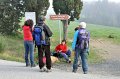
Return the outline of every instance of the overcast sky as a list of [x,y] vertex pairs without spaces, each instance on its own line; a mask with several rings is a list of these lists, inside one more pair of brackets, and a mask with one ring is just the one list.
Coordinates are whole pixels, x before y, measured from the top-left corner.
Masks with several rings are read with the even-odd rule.
[[[81,0],[85,2],[97,1],[99,0]],[[120,2],[120,0],[107,0],[109,1],[116,2]]]

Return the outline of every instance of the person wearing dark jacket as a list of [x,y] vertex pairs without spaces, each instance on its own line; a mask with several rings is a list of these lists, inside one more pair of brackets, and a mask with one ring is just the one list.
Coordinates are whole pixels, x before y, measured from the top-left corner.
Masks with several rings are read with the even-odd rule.
[[[50,72],[51,71],[51,53],[50,53],[50,38],[52,36],[52,33],[48,26],[45,24],[45,18],[42,18],[42,17],[38,20],[38,23],[37,26],[42,26],[43,27],[43,30],[45,35],[45,43],[43,43],[42,45],[37,45],[37,48],[38,48],[39,69],[40,68],[40,70],[42,73],[44,71]],[[45,63],[43,62],[43,56],[45,52],[45,57],[46,57],[46,68],[44,67]],[[46,69],[47,68],[47,69]]]

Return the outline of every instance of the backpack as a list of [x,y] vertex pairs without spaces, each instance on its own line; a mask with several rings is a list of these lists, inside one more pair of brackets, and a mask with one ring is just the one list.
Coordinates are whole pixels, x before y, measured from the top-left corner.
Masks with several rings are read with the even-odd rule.
[[33,34],[33,38],[35,42],[35,45],[40,45],[45,44],[45,34],[43,30],[43,27],[41,26],[37,26],[37,24],[34,28]]
[[52,32],[49,27],[45,24],[43,25],[45,32],[46,30],[46,35],[49,37],[51,37],[53,33]]
[[83,50],[84,49],[90,48],[89,47],[89,33],[86,29],[80,28],[82,29],[79,29],[77,41],[77,47]]

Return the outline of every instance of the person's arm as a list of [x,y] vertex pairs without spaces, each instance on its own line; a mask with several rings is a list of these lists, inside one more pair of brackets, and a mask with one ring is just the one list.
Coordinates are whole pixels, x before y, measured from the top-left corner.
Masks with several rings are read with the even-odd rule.
[[89,47],[90,39],[90,32],[88,32],[88,45],[87,52],[89,56],[90,50],[90,45]]
[[78,33],[80,31],[76,30],[78,31],[75,31],[73,41],[72,46],[72,50],[75,50],[75,46],[77,41]]
[[60,51],[60,47],[59,49],[60,45],[58,45],[55,47],[55,51],[58,52]]

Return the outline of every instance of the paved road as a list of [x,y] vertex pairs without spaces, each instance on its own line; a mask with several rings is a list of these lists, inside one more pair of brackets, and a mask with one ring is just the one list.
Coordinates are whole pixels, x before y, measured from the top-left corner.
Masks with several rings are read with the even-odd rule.
[[0,60],[0,79],[120,79],[119,77],[111,76],[107,76],[95,74],[92,74],[88,73],[90,74],[75,73],[64,71],[57,69],[53,68],[52,70],[53,71],[48,73],[44,72],[39,72],[39,68],[38,66],[33,68],[29,67],[25,67],[25,64],[23,63],[14,62],[10,61]]

